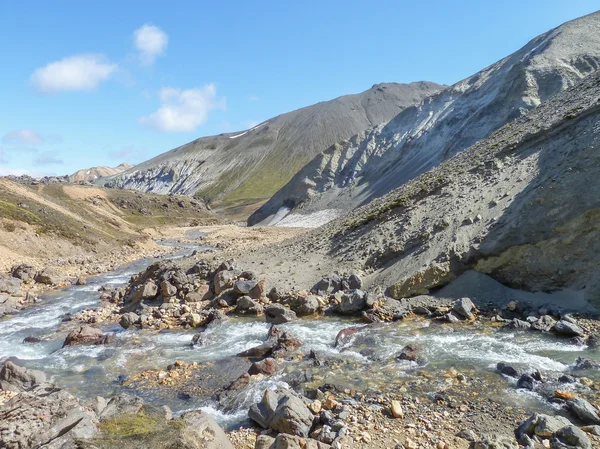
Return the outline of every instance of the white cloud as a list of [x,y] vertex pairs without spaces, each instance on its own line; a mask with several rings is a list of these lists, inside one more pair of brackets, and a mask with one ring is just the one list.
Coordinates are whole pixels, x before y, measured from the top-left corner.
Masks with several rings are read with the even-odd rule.
[[153,63],[158,56],[164,54],[168,44],[168,35],[158,27],[149,24],[145,24],[134,32],[134,40],[136,49],[140,52],[140,57],[143,64],[149,65]]
[[225,109],[225,99],[217,99],[216,94],[216,88],[214,84],[209,84],[201,88],[185,89],[185,90],[174,88],[163,88],[160,92],[160,97],[162,104],[156,112],[147,116],[140,118],[139,122],[143,125],[148,126],[162,132],[188,132],[195,131],[198,126],[206,122],[209,112],[214,109]]
[[2,142],[6,144],[24,144],[35,145],[43,143],[47,140],[36,131],[32,129],[23,129],[21,130],[13,130],[6,133],[2,138]]
[[117,65],[109,62],[103,55],[87,54],[83,54],[64,58],[62,60],[56,61],[35,70],[31,77],[31,81],[38,90],[44,92],[74,91],[81,90],[93,90],[103,81],[109,78],[117,69]]

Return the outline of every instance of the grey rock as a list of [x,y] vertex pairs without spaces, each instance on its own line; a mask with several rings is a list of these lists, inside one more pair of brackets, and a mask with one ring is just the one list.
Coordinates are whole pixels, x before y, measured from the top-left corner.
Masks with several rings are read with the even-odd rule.
[[48,285],[57,285],[61,283],[65,280],[63,276],[59,272],[55,270],[50,268],[46,268],[35,275],[35,281],[38,283]]
[[505,324],[504,327],[511,329],[522,330],[527,330],[531,328],[533,326],[529,323],[515,318]]
[[138,414],[144,405],[143,400],[139,397],[128,394],[121,394],[111,398],[108,402],[106,406],[98,416],[102,420],[113,418],[120,415],[127,414]]
[[549,332],[553,329],[557,322],[555,319],[548,315],[543,315],[536,321],[532,325],[532,329],[545,332]]
[[177,293],[177,287],[172,284],[168,281],[167,282],[166,280],[161,282],[160,286],[161,294],[164,298],[169,298],[175,296]]
[[472,313],[475,307],[473,303],[470,298],[461,298],[456,301],[453,306],[453,311],[457,314],[464,318],[470,319],[472,317]]
[[46,374],[37,370],[29,370],[23,367],[17,365],[13,362],[7,359],[0,370],[0,389],[7,391],[19,392],[30,390],[45,383],[46,381]]
[[340,304],[338,305],[338,309],[341,314],[354,314],[360,312],[366,308],[366,297],[365,293],[361,290],[355,289],[357,290],[351,290],[342,295]]
[[313,423],[314,417],[303,400],[290,391],[282,389],[274,390],[266,390],[260,403],[252,406],[249,411],[249,418],[265,429],[271,429],[279,432],[302,437],[307,437],[311,430]]
[[218,272],[215,276],[213,282],[214,290],[217,295],[221,294],[225,290],[233,287],[233,281],[235,277],[234,273],[228,270],[224,270]]
[[562,319],[555,324],[554,329],[557,333],[564,335],[573,337],[574,336],[579,336],[583,335],[583,331],[580,327],[573,323],[569,321]]
[[36,272],[35,268],[31,265],[26,264],[22,264],[11,268],[11,275],[14,277],[26,282],[32,281],[34,279]]
[[266,322],[274,324],[281,324],[295,320],[297,318],[295,312],[287,308],[280,304],[271,304],[266,307],[264,311],[265,318]]
[[550,449],[591,449],[592,447],[591,442],[584,432],[575,426],[569,425],[557,431],[552,437],[550,441]]
[[317,297],[309,294],[310,295],[300,295],[294,298],[293,299],[290,304],[290,308],[299,316],[305,316],[314,314],[318,311],[320,306]]
[[517,370],[513,367],[504,363],[500,362],[499,364],[498,362],[496,369],[502,374],[512,377],[519,377],[519,374]]
[[124,329],[127,329],[133,325],[137,324],[140,322],[140,318],[136,313],[132,312],[129,312],[122,315],[120,320],[119,323]]
[[568,406],[571,411],[582,421],[586,424],[600,424],[600,417],[596,409],[589,402],[584,399],[580,398],[576,398],[568,402]]
[[234,292],[238,295],[248,295],[253,288],[257,285],[257,281],[253,280],[239,280],[233,283]]
[[557,431],[566,426],[571,425],[571,422],[567,419],[561,416],[553,416],[542,414],[537,414],[537,413],[521,423],[515,434],[519,440],[523,434],[532,437],[536,435],[543,438],[549,438]]
[[255,315],[262,313],[263,309],[262,305],[248,296],[243,296],[238,299],[236,305],[235,313],[244,315],[248,314]]
[[181,418],[183,426],[177,441],[172,447],[183,447],[189,449],[234,449],[234,447],[222,428],[206,413],[202,411],[191,411],[183,414]]
[[522,374],[520,378],[518,379],[517,384],[517,388],[520,388],[529,390],[533,391],[535,388],[536,382],[534,378],[530,375],[528,374]]
[[519,447],[515,439],[504,435],[496,434],[482,434],[476,442],[471,443],[470,448],[473,449],[518,449]]

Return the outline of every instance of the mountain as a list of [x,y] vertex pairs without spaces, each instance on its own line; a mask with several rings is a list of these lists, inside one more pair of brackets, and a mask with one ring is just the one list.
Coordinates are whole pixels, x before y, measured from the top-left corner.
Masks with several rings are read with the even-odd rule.
[[318,225],[332,218],[381,196],[430,169],[491,134],[505,124],[521,116],[600,67],[600,11],[564,24],[535,38],[518,51],[462,81],[424,100],[418,105],[404,109],[388,123],[373,127],[333,146],[317,156],[298,173],[248,220],[250,226],[257,223],[291,225],[299,224]]
[[86,182],[84,181],[92,182],[100,178],[116,175],[120,173],[133,167],[133,165],[125,163],[123,163],[115,167],[102,166],[89,168],[90,169],[81,169],[69,176],[69,181],[74,183],[79,182]]
[[333,144],[377,124],[388,121],[400,111],[439,91],[443,87],[426,81],[408,84],[389,83],[376,85],[363,93],[343,96],[330,101],[323,102],[275,117],[245,131],[201,138],[156,157],[112,178],[106,186],[160,193],[176,193],[197,196],[209,202],[219,201],[228,204],[264,201],[290,180],[292,176],[316,155]]
[[274,283],[287,281],[290,271],[302,277],[303,284],[312,285],[329,273],[357,273],[362,276],[364,288],[381,287],[391,298],[400,299],[430,293],[440,297],[468,297],[482,302],[525,300],[536,308],[543,306],[554,311],[600,309],[600,279],[597,274],[600,263],[600,103],[600,72],[596,72],[462,152],[389,193],[290,242],[263,250],[259,258],[254,254],[243,257],[234,254],[239,263],[267,272]]

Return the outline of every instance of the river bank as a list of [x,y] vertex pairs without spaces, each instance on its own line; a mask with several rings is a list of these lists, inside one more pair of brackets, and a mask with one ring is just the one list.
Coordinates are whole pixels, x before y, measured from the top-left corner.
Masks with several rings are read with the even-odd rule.
[[[200,245],[236,244],[234,233],[250,255],[278,239],[293,237],[303,231],[267,231],[221,228],[206,236],[207,228],[193,228],[181,259],[160,259],[160,270],[146,269],[157,260],[141,260],[101,275],[88,277],[86,285],[74,285],[51,294],[14,317],[0,321],[0,360],[9,357],[29,369],[43,369],[50,380],[84,402],[121,394],[134,394],[151,406],[169,406],[176,416],[190,410],[204,410],[228,431],[229,437],[237,449],[275,443],[262,435],[266,430],[247,416],[252,407],[260,403],[266,391],[282,390],[302,397],[315,421],[305,439],[336,447],[467,448],[490,432],[512,440],[519,423],[534,413],[562,416],[583,428],[584,423],[569,404],[576,398],[598,405],[600,386],[600,371],[594,368],[600,357],[593,343],[598,321],[516,303],[483,311],[486,304],[476,302],[464,317],[468,303],[443,302],[435,298],[388,302],[368,288],[356,305],[356,290],[362,288],[360,277],[340,276],[338,282],[331,273],[315,286],[298,284],[290,291],[267,289],[268,281],[252,293],[264,278],[224,259],[229,248],[206,254],[189,255]],[[96,329],[104,344],[63,346],[71,333],[84,326]],[[147,305],[124,311],[138,286],[153,282],[157,291],[141,302]],[[553,329],[561,319],[581,328],[581,342]],[[269,307],[280,307],[286,319],[274,325],[269,317]],[[137,315],[125,329],[119,323],[128,312]],[[546,332],[531,330],[537,321],[549,327]],[[247,297],[250,308],[244,312],[239,299]],[[552,438],[550,434],[538,437],[541,447]],[[339,314],[342,303],[357,306]],[[596,445],[600,440],[590,432],[587,437]],[[201,291],[208,297],[191,299]],[[188,321],[197,312],[200,321]],[[507,363],[513,371],[498,366]]]

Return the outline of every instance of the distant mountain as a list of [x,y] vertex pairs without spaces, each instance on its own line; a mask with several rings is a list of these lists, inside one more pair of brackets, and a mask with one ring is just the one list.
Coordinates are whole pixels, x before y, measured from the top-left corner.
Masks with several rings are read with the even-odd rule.
[[245,131],[201,138],[156,157],[116,176],[107,182],[106,186],[160,193],[195,194],[208,202],[220,201],[225,204],[246,203],[256,202],[267,199],[290,180],[292,176],[316,155],[333,144],[375,125],[388,121],[404,109],[441,90],[443,86],[428,82],[418,82],[409,84],[388,83],[375,85],[363,93],[343,96],[330,101],[323,102],[275,117]]
[[89,168],[90,169],[81,169],[69,176],[70,182],[82,182],[87,181],[92,182],[100,178],[116,175],[135,166],[125,163],[123,163],[115,167],[102,166]]
[[404,109],[388,123],[373,127],[331,147],[311,161],[248,220],[249,224],[302,224],[318,225],[385,194],[434,167],[494,132],[505,124],[519,117],[600,67],[600,13],[595,13],[564,24],[535,38],[518,51],[462,81],[424,100],[418,105]]

